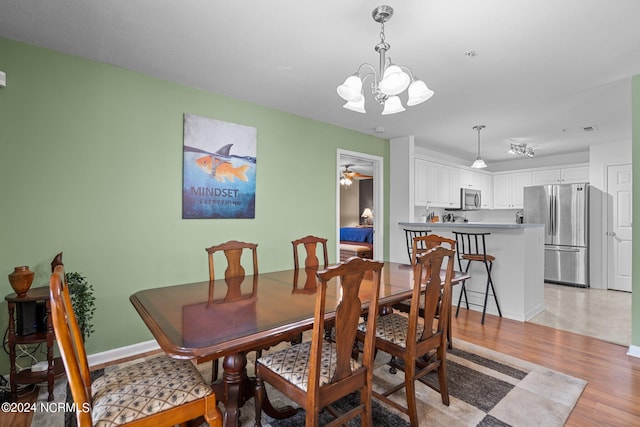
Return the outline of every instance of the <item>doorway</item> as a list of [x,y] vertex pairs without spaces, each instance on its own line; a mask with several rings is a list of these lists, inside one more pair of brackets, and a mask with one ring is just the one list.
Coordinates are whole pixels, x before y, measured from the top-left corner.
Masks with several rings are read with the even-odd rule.
[[607,285],[608,289],[632,292],[632,286],[631,278],[632,262],[632,164],[607,166],[607,208],[606,212],[607,218]]
[[355,182],[366,179],[372,181],[372,197],[370,209],[373,216],[362,218],[364,211],[360,212],[360,206],[351,208],[354,212],[349,214],[351,222],[356,222],[360,225],[360,219],[371,225],[373,229],[373,259],[384,260],[383,246],[384,238],[383,226],[384,222],[383,181],[383,157],[352,151],[337,149],[336,178],[336,255],[339,260],[340,248],[340,229],[344,216],[342,210],[340,178],[344,177],[345,167]]

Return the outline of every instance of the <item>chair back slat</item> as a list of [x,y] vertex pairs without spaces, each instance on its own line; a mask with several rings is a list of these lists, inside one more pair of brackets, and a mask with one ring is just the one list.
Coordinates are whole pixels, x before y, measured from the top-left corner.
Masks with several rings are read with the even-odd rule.
[[418,255],[432,249],[437,246],[440,246],[445,243],[449,245],[449,249],[454,250],[456,249],[456,240],[448,238],[439,235],[433,234],[428,235],[413,237],[413,247],[412,251],[411,264],[415,266],[417,254]]
[[[362,310],[362,303],[359,297],[362,283],[366,283],[370,288],[370,299],[369,312],[377,313],[381,272],[384,263],[357,257],[352,257],[345,262],[328,268],[317,273],[321,288],[316,297],[316,311],[314,321],[313,340],[311,354],[311,366],[309,382],[309,391],[313,387],[318,387],[320,366],[319,365],[321,348],[324,331],[324,313],[332,307],[325,307],[328,282],[336,277],[337,291],[341,298],[336,310],[335,325],[336,355],[337,353],[336,369],[331,384],[349,377],[353,373],[351,369],[351,358],[356,339],[357,328]],[[363,351],[363,365],[371,368],[373,363],[374,341],[373,334],[367,334]],[[373,329],[367,329],[374,332],[377,316],[368,316],[368,325]]]
[[[54,266],[54,270],[50,278],[50,298],[52,321],[54,331],[60,352],[65,368],[74,402],[77,408],[85,408],[92,403],[91,381],[87,358],[81,332],[74,313],[64,271],[64,266],[60,262]],[[78,426],[83,427],[92,425],[90,411],[77,410],[76,415]]]
[[303,245],[306,255],[304,263],[304,268],[319,268],[320,262],[317,253],[317,248],[319,244],[322,248],[323,256],[323,261],[324,263],[322,268],[327,268],[328,262],[327,239],[309,235],[305,237],[292,241],[294,256],[294,269],[300,269],[298,249],[300,245]]
[[206,248],[208,254],[209,268],[209,278],[211,281],[215,280],[214,257],[214,252],[223,251],[227,261],[227,267],[225,271],[225,279],[244,277],[246,273],[241,261],[241,257],[244,249],[252,250],[253,270],[252,274],[257,276],[258,272],[257,249],[257,244],[236,241],[232,240],[224,243]]
[[[437,246],[425,253],[418,256],[414,268],[414,286],[409,316],[408,337],[416,336],[420,313],[419,300],[421,288],[421,284],[427,283],[424,295],[425,301],[422,316],[424,327],[422,335],[419,341],[423,341],[437,335],[442,334],[442,339],[445,339],[448,317],[448,313],[451,309],[451,280],[453,276],[453,261],[454,251],[441,246]],[[441,269],[446,259],[447,262],[445,280],[441,280]],[[414,340],[407,340],[407,351],[411,351],[410,347],[414,344]],[[437,328],[433,327],[437,320]]]

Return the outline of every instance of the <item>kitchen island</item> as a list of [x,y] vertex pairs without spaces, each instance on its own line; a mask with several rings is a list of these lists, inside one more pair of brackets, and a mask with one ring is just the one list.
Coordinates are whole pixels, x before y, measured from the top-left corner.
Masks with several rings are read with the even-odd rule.
[[[492,234],[486,237],[487,253],[495,256],[492,272],[493,281],[503,317],[525,322],[545,310],[544,295],[544,224],[534,224],[463,222],[421,222],[415,223],[401,222],[397,225],[402,229],[423,230],[431,230],[431,234],[436,234],[455,239],[452,231],[473,232],[487,232]],[[486,286],[487,275],[484,265],[479,262],[472,262],[469,271],[472,278],[466,282],[467,294],[470,304],[469,309],[482,311],[484,293]],[[487,307],[487,313],[498,315],[493,298],[489,297]],[[452,302],[456,308],[459,297],[460,286],[454,286]],[[460,269],[456,260],[455,270]],[[463,260],[463,267],[467,264]],[[461,305],[465,307],[464,300]]]

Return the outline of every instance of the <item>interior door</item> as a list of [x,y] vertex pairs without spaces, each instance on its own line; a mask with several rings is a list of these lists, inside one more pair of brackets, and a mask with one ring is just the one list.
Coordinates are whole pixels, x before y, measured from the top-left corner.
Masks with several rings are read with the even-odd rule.
[[632,266],[632,164],[611,166],[607,167],[607,182],[608,204],[607,208],[608,218],[607,242],[608,258],[608,288],[618,290],[631,292],[632,288],[631,278]]

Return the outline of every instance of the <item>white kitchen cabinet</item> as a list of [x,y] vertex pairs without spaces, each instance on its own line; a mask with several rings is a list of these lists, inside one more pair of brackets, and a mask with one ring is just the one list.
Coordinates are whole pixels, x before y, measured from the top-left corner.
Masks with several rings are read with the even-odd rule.
[[548,170],[538,170],[532,172],[532,185],[539,185],[556,184],[560,183],[561,179],[561,173],[560,169],[552,169]]
[[428,162],[424,160],[415,158],[414,161],[414,204],[418,206],[427,206],[428,194],[427,186],[428,178]]
[[565,168],[561,169],[561,182],[566,184],[571,183],[577,183],[590,182],[590,171],[588,166],[583,166],[585,167]]
[[532,173],[532,185],[563,184],[586,182],[589,182],[589,169],[588,165],[583,167],[576,167],[541,170],[534,170]]
[[493,205],[493,180],[491,175],[487,174],[477,173],[478,178],[480,183],[478,187],[481,192],[481,209],[492,209]]
[[450,167],[436,163],[428,162],[427,189],[427,206],[432,207],[442,207],[446,208],[452,206],[451,200],[450,175]]
[[449,188],[448,203],[451,208],[460,206],[460,190],[462,186],[461,181],[461,177],[463,170],[453,167],[449,167]]
[[514,173],[495,174],[493,177],[494,209],[521,209],[523,206],[523,188],[532,184],[532,172],[519,172]]
[[451,208],[459,204],[460,182],[460,178],[459,169],[444,165],[416,158],[414,165],[414,205],[419,206]]

